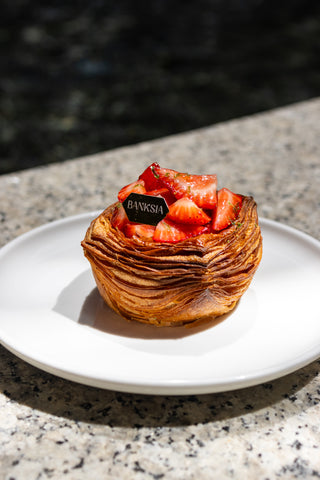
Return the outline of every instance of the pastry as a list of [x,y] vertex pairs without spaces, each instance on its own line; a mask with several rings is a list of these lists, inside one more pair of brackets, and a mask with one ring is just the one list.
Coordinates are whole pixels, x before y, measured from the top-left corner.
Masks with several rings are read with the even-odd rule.
[[[256,203],[252,197],[236,194],[225,188],[217,189],[217,175],[191,175],[164,168],[155,163],[147,168],[136,181],[122,188],[118,195],[118,201],[108,207],[91,223],[81,244],[91,267],[100,294],[110,307],[125,318],[159,326],[176,326],[211,319],[231,311],[249,286],[261,260],[262,250],[262,238],[258,220]],[[129,206],[147,210],[150,218],[145,222],[129,220]],[[161,216],[152,221],[155,210]]]

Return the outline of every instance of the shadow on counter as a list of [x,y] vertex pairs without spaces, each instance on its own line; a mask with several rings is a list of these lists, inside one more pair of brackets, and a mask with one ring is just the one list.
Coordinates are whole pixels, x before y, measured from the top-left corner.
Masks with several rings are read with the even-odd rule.
[[[287,416],[291,416],[301,411],[301,403],[311,402],[318,395],[315,384],[313,393],[309,388],[307,396],[302,390],[318,375],[320,361],[316,361],[300,370],[277,380],[253,387],[228,392],[202,395],[168,396],[139,395],[99,389],[71,382],[39,370],[16,357],[1,346],[0,357],[2,368],[2,375],[0,379],[0,389],[7,398],[35,410],[59,417],[64,424],[68,420],[112,427],[135,428],[170,428],[214,422],[221,422],[221,430],[228,430],[228,421],[238,417],[244,422],[248,414],[262,415],[271,427],[281,421]],[[280,403],[278,411],[283,413],[270,416],[267,408]]]

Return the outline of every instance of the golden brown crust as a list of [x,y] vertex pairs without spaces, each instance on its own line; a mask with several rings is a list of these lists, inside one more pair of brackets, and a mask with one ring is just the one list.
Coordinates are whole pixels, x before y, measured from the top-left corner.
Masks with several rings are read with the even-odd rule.
[[110,220],[116,204],[111,205],[92,222],[82,243],[85,255],[90,262],[97,286],[101,295],[111,308],[124,317],[142,322],[161,326],[178,325],[211,318],[224,314],[233,309],[240,298],[247,289],[260,262],[262,253],[262,238],[257,215],[256,204],[252,197],[243,197],[243,203],[236,223],[218,233],[205,234],[185,240],[175,244],[147,241],[137,238],[128,238],[117,228],[112,227]]

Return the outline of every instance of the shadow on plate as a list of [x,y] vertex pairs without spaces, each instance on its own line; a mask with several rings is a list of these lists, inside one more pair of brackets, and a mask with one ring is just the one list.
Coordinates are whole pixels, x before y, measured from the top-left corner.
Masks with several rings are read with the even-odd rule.
[[124,337],[146,339],[177,339],[193,335],[200,332],[211,328],[224,321],[232,313],[236,311],[237,307],[231,312],[218,318],[209,319],[208,321],[188,326],[164,327],[159,328],[155,326],[127,320],[116,313],[104,302],[93,282],[91,271],[87,270],[79,275],[62,290],[58,298],[53,310],[58,313],[80,324],[89,326],[102,332],[110,334]]
[[190,326],[158,327],[153,325],[149,325],[125,319],[113,311],[102,299],[97,288],[94,288],[87,297],[83,305],[78,319],[78,323],[92,327],[103,332],[124,337],[150,339],[176,339],[186,337],[200,332],[209,329],[225,320],[229,314]]

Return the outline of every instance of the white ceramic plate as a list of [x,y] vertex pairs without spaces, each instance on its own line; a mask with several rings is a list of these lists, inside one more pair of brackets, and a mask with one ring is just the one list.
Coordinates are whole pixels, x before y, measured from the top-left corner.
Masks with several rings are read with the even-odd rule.
[[320,243],[306,234],[272,221],[261,219],[261,224],[264,241],[263,259],[252,283],[234,311],[215,324],[194,328],[178,327],[161,329],[126,321],[111,311],[99,297],[88,262],[84,257],[80,245],[90,221],[99,212],[92,212],[48,224],[19,237],[0,250],[0,340],[5,347],[22,359],[46,371],[70,380],[93,386],[130,392],[154,394],[190,394],[223,391],[254,385],[285,375],[309,363],[320,356],[320,317],[318,303],[320,280]]

